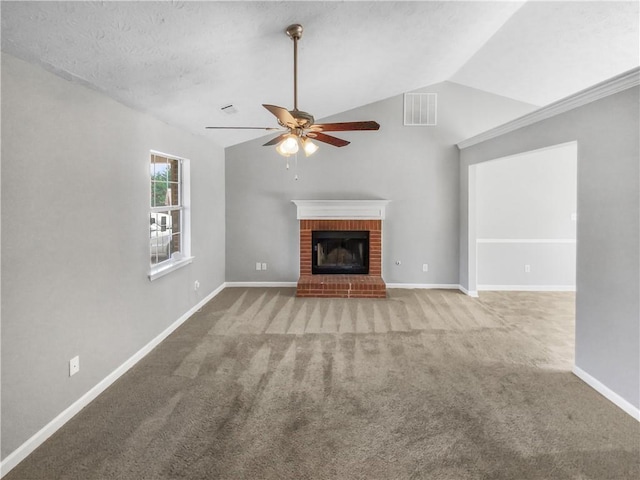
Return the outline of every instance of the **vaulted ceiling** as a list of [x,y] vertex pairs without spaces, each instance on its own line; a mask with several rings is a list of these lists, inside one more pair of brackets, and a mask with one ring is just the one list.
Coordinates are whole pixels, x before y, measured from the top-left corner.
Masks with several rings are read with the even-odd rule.
[[[293,108],[293,45],[283,32],[290,23],[301,23],[305,30],[299,45],[299,109],[313,113],[317,119],[446,80],[540,106],[545,105],[639,65],[639,2],[530,1],[526,2],[500,1],[315,2],[311,1],[213,2],[2,2],[2,51],[40,65],[68,79],[88,85],[121,102],[195,134],[208,136],[224,147],[263,135],[265,131],[204,131],[205,125],[274,126],[274,118],[260,106],[263,102]],[[232,103],[239,111],[230,116],[219,108]]]

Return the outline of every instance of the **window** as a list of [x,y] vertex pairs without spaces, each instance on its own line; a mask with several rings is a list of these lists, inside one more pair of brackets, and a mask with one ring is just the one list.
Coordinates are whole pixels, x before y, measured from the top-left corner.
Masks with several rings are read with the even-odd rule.
[[152,280],[169,272],[190,261],[188,249],[188,232],[184,229],[188,224],[186,202],[185,174],[187,162],[183,159],[151,151],[150,171],[151,195],[150,200],[149,235],[150,258],[151,272],[149,276]]

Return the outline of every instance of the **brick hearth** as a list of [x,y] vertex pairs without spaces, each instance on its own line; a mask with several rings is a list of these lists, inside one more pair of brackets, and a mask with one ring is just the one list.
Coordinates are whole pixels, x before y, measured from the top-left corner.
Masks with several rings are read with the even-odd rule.
[[382,278],[369,275],[338,275],[313,275],[301,276],[298,282],[297,287],[296,296],[301,297],[366,298],[386,298],[386,286]]
[[[365,220],[301,219],[300,224],[300,276],[297,286],[296,296],[301,297],[330,297],[353,298],[386,298],[386,286],[381,275],[381,250],[382,220]],[[313,230],[356,231],[369,231],[369,275],[364,275],[312,275],[312,234]]]

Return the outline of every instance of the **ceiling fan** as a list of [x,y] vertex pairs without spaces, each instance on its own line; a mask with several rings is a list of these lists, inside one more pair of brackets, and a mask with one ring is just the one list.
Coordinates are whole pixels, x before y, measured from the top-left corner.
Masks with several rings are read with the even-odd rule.
[[282,155],[287,156],[297,153],[301,145],[307,157],[312,154],[319,148],[311,139],[338,147],[347,146],[351,142],[323,133],[325,132],[371,130],[377,130],[381,127],[376,121],[366,121],[316,124],[313,115],[298,109],[297,96],[297,42],[302,37],[303,27],[299,24],[292,24],[285,30],[287,35],[294,41],[294,110],[287,110],[286,108],[267,104],[262,105],[276,117],[279,125],[286,130],[276,127],[227,127],[223,126],[205,127],[209,129],[244,129],[279,130],[283,132],[262,146],[268,146],[277,145],[276,151]]

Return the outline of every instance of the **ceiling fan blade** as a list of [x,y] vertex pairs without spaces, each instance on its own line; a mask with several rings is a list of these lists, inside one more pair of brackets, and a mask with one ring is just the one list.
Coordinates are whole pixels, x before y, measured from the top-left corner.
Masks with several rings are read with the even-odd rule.
[[264,144],[262,145],[264,146],[268,146],[275,145],[281,142],[288,134],[289,133],[284,133],[276,137]]
[[342,147],[348,145],[350,142],[339,138],[324,134],[320,132],[315,132],[307,135],[309,137],[322,142],[330,144],[337,147]]
[[373,121],[360,121],[356,122],[331,123],[325,124],[315,124],[309,129],[312,131],[347,131],[370,130],[377,130],[381,127],[377,122]]
[[248,129],[269,130],[279,130],[279,128],[275,127],[255,127],[235,126],[207,126],[206,129]]
[[274,115],[277,117],[282,124],[290,128],[297,128],[298,124],[296,120],[287,109],[278,106],[263,104],[263,107],[270,111]]

